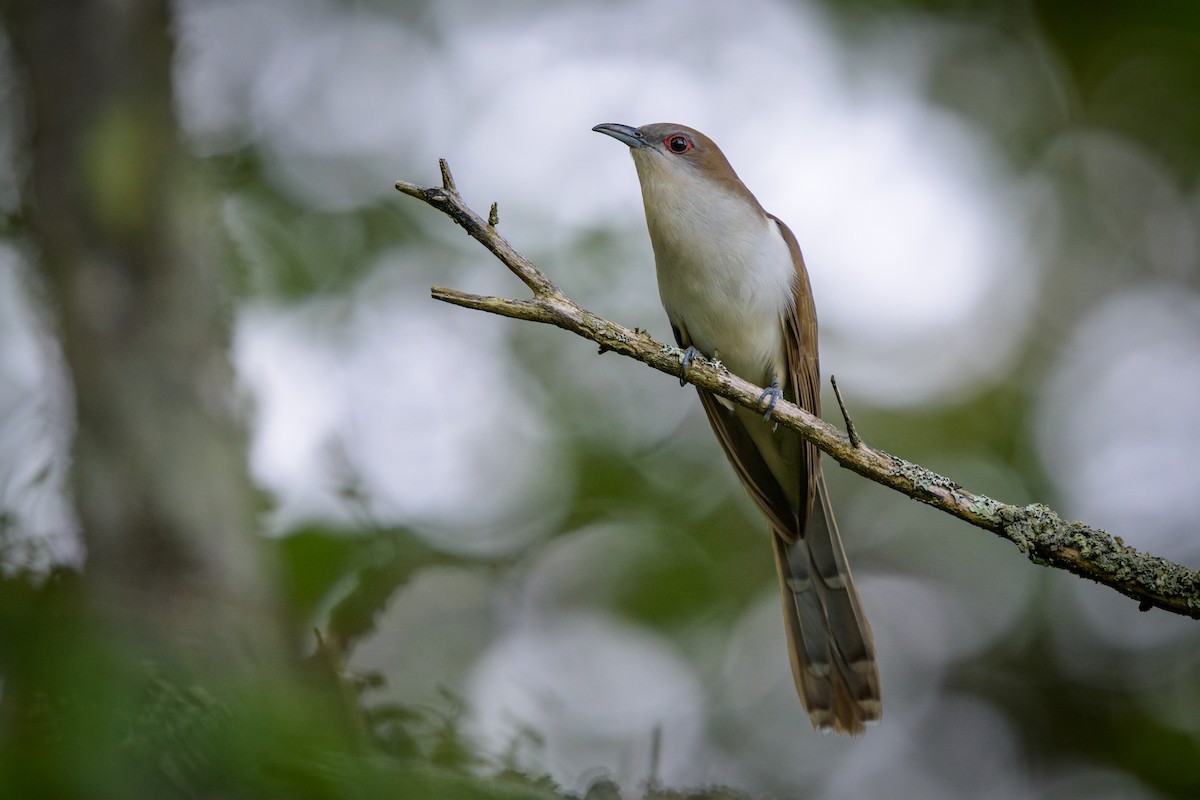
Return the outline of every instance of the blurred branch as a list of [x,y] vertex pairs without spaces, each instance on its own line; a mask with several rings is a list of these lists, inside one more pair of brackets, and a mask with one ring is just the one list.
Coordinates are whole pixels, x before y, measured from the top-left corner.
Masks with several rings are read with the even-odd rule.
[[[1014,506],[969,491],[942,475],[843,435],[838,429],[783,399],[776,406],[771,420],[797,431],[847,469],[1008,540],[1035,563],[1063,569],[1112,588],[1138,601],[1143,611],[1153,607],[1200,619],[1200,572],[1127,546],[1118,538],[1075,521],[1065,521],[1045,505]],[[443,159],[441,187],[423,187],[398,180],[395,188],[442,211],[482,244],[533,291],[532,299],[512,299],[476,295],[445,287],[432,287],[433,299],[513,318],[552,324],[598,343],[600,350],[617,352],[751,409],[761,410],[762,389],[733,375],[717,362],[694,359],[681,376],[682,350],[593,314],[568,298],[545,275],[519,253],[487,222],[465,204]]]

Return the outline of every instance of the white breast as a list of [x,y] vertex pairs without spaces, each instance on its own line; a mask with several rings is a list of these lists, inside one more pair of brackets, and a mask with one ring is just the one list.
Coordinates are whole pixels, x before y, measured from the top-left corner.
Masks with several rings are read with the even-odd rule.
[[673,325],[685,329],[693,345],[708,356],[716,355],[730,370],[748,380],[767,386],[775,376],[782,378],[785,365],[782,319],[794,302],[793,289],[795,274],[792,256],[776,222],[744,199],[694,174],[674,170],[667,183],[643,173],[642,186],[662,303]]

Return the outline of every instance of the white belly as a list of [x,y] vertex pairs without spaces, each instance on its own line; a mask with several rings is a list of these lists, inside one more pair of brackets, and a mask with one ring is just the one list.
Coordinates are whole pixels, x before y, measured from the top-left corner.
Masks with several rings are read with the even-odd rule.
[[792,309],[795,272],[791,254],[776,223],[740,198],[711,192],[710,184],[707,203],[680,203],[658,197],[660,212],[650,227],[661,299],[671,323],[685,332],[692,345],[709,357],[718,357],[734,374],[764,386],[777,377],[786,381],[783,318]]

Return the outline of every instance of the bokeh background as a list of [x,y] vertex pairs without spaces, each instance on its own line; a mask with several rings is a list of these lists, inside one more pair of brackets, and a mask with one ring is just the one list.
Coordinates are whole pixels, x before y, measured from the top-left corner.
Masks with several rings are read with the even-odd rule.
[[524,797],[723,786],[751,796],[937,798],[1192,798],[1200,796],[1200,628],[1064,573],[1037,568],[1009,545],[830,465],[826,475],[879,650],[885,697],[884,721],[857,741],[814,733],[793,692],[765,528],[724,462],[691,389],[559,331],[433,303],[430,285],[520,297],[525,289],[446,218],[393,190],[395,179],[436,184],[438,157],[448,158],[464,197],[481,211],[497,200],[502,233],[584,307],[667,340],[635,173],[623,146],[589,131],[598,122],[682,121],[714,137],[764,206],[788,222],[805,250],[820,314],[823,370],[835,375],[867,440],[1008,503],[1044,502],[1140,549],[1196,566],[1200,551],[1200,6],[1192,2],[757,0],[729,3],[228,0],[4,3],[0,67],[0,792],[4,797]]

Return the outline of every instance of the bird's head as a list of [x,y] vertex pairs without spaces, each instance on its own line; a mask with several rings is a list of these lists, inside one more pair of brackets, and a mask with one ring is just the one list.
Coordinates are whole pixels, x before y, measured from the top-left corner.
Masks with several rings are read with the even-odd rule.
[[675,123],[654,123],[636,127],[615,123],[605,123],[594,126],[592,130],[608,135],[628,145],[632,154],[650,214],[660,205],[665,197],[690,197],[697,201],[716,195],[739,197],[761,213],[761,206],[741,181],[720,149],[710,138],[695,129]]

